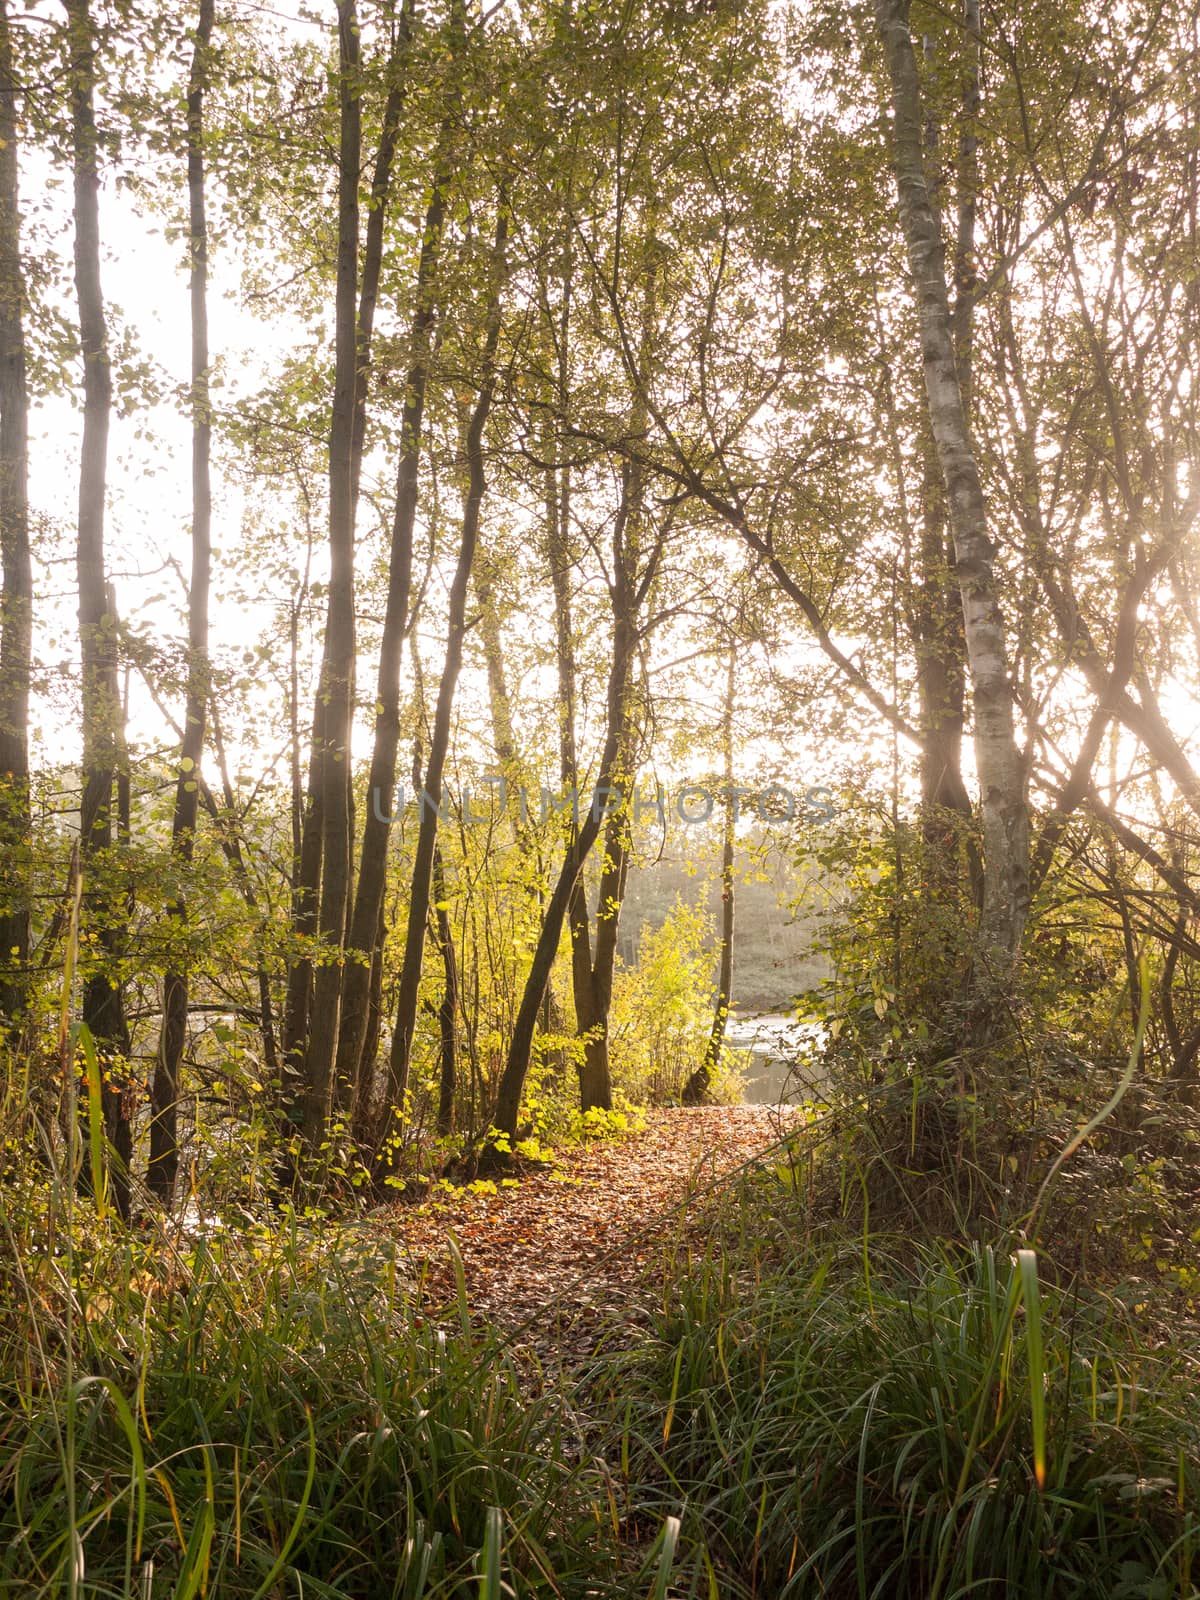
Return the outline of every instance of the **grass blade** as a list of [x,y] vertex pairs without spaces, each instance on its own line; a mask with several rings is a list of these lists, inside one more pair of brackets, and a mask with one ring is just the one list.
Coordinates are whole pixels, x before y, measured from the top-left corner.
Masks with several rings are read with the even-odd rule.
[[88,1123],[91,1184],[98,1216],[102,1221],[107,1213],[106,1194],[107,1177],[104,1156],[104,1125],[100,1065],[91,1030],[84,1024],[80,1024],[76,1035],[84,1057]]
[[650,1593],[649,1600],[666,1600],[667,1587],[674,1561],[681,1530],[681,1518],[672,1515],[666,1518],[660,1540],[661,1545],[653,1588]]
[[1046,1478],[1046,1417],[1044,1349],[1036,1252],[1024,1247],[1016,1253],[1026,1317],[1026,1344],[1029,1375],[1035,1475],[1039,1491],[1044,1491]]
[[253,1600],[262,1600],[273,1588],[285,1565],[289,1555],[298,1537],[306,1515],[316,1472],[317,1446],[315,1429],[311,1409],[306,1406],[309,1452],[306,1479],[298,1508],[287,1536],[272,1566],[254,1594]]
[[500,1507],[490,1506],[487,1510],[483,1558],[480,1582],[480,1600],[500,1600],[501,1585],[502,1512]]

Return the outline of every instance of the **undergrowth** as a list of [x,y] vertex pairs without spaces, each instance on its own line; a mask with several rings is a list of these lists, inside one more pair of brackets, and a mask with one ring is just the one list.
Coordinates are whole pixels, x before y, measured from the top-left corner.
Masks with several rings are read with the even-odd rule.
[[[152,1220],[132,1231],[63,1176],[48,1138],[43,1161],[12,1164],[0,1188],[0,1595],[179,1600],[300,1596],[411,1600],[585,1597],[959,1600],[967,1595],[1173,1600],[1200,1595],[1200,1419],[1195,1410],[1200,1344],[1185,1287],[1096,1280],[1000,1231],[947,1243],[910,1208],[904,1234],[867,1225],[873,1196],[833,1117],[722,1193],[709,1194],[662,1265],[660,1310],[630,1348],[626,1332],[553,1373],[470,1315],[460,1264],[450,1303],[435,1303],[378,1225],[290,1213],[218,1227],[194,1221],[221,1208],[192,1196],[189,1224]],[[901,1175],[909,1198],[940,1179],[910,1164]],[[821,1210],[839,1170],[843,1204]]]
[[[18,1219],[5,1205],[0,1420],[0,1591],[14,1595],[263,1596],[271,1595],[437,1597],[512,1594],[604,1594],[639,1564],[613,1535],[604,1475],[582,1459],[568,1409],[543,1396],[511,1355],[470,1322],[461,1294],[450,1323],[430,1320],[390,1253],[363,1234],[252,1231],[242,1238],[199,1239],[180,1249],[92,1222],[44,1250],[27,1236],[16,1252]],[[658,1552],[646,1541],[640,1558],[653,1564]]]
[[873,1239],[819,1249],[800,1233],[812,1219],[774,1176],[763,1176],[716,1222],[720,1243],[679,1255],[652,1338],[592,1371],[593,1405],[620,1439],[626,1517],[649,1527],[668,1508],[683,1509],[682,1557],[696,1593],[725,1596],[834,1597],[1091,1596],[1147,1600],[1200,1594],[1200,1419],[1194,1401],[1200,1374],[1200,1328],[1178,1322],[1169,1330],[1094,1288],[1039,1283],[1034,1252]]

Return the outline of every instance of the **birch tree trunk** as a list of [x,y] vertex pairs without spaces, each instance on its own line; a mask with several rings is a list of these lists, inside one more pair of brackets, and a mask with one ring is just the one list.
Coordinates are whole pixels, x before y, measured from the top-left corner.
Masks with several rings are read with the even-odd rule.
[[1017,743],[1005,631],[998,600],[986,509],[956,365],[954,322],[946,283],[944,250],[936,207],[930,194],[922,148],[922,96],[905,0],[875,0],[875,18],[889,71],[893,114],[893,165],[899,193],[900,216],[918,308],[924,376],[931,431],[946,490],[972,690],[975,756],[980,785],[984,873],[976,984],[1007,972],[1017,955],[1029,906],[1029,828],[1022,763]]

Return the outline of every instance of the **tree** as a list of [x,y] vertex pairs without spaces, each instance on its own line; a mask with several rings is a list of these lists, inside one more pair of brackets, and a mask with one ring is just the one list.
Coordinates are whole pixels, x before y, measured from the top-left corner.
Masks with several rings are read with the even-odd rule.
[[[188,86],[187,126],[188,243],[191,331],[192,504],[192,558],[188,600],[188,654],[186,699],[172,819],[172,846],[185,869],[193,858],[210,683],[208,610],[211,581],[211,422],[207,291],[208,271],[208,235],[205,192],[204,109],[215,0],[200,0]],[[178,1167],[177,1112],[181,1064],[186,1042],[189,985],[186,968],[175,967],[164,976],[163,1020],[151,1090],[150,1152],[146,1184],[162,1205],[171,1205]],[[171,914],[186,919],[186,903],[181,896],[170,903]]]
[[985,986],[1005,977],[1019,951],[1029,906],[1029,829],[1021,755],[1017,744],[1006,636],[998,600],[986,509],[960,382],[938,214],[930,199],[922,143],[923,118],[917,63],[903,5],[894,0],[876,0],[876,25],[884,46],[892,88],[894,167],[900,199],[900,211],[920,317],[922,355],[931,433],[946,490],[948,515],[963,606],[965,640],[971,676],[976,762],[980,779],[984,878],[980,928],[980,976]]
[[95,936],[97,951],[84,980],[83,1018],[94,1038],[103,1069],[103,1105],[111,1162],[110,1180],[114,1203],[122,1216],[129,1216],[133,1128],[126,1078],[130,1044],[119,965],[125,899],[113,880],[114,797],[123,758],[123,708],[119,689],[117,615],[106,571],[104,541],[108,433],[112,399],[107,326],[101,285],[96,122],[93,114],[97,47],[88,0],[66,0],[74,180],[74,262],[84,386],[83,426],[78,505],[77,570],[82,677],[83,785],[80,820],[82,870],[87,888],[85,928]]
[[354,1128],[360,1143],[370,1140],[370,1102],[375,1066],[375,1046],[368,1043],[369,994],[381,976],[386,871],[400,735],[400,680],[403,642],[410,620],[414,539],[431,337],[436,311],[435,284],[450,174],[443,155],[437,162],[424,220],[409,335],[410,365],[405,376],[396,487],[388,563],[387,593],[377,672],[375,724],[355,898],[348,938],[341,1024],[335,1074],[354,1106]]
[[30,846],[29,761],[28,734],[32,654],[33,591],[28,498],[28,388],[24,321],[25,287],[21,255],[17,86],[8,2],[0,0],[0,560],[3,578],[0,594],[0,844],[12,865],[0,902],[0,1027],[18,1030],[28,1001],[31,878],[26,856]]
[[[325,1134],[330,1105],[343,967],[340,957],[351,890],[352,815],[350,806],[351,750],[356,655],[354,551],[355,503],[354,438],[358,401],[359,172],[361,155],[360,50],[356,0],[338,0],[339,63],[338,68],[339,131],[334,390],[329,445],[329,544],[331,565],[321,671],[314,721],[312,755],[314,771],[305,830],[320,828],[320,889],[316,931],[329,953],[316,971],[313,1006],[298,1040],[295,1016],[290,1024],[292,1049],[304,1049],[298,1120],[311,1153],[319,1148]],[[311,898],[314,884],[304,885]]]
[[736,649],[732,640],[727,647],[726,681],[721,726],[722,765],[725,789],[722,818],[721,891],[721,914],[719,934],[719,965],[713,1020],[703,1060],[684,1086],[682,1097],[684,1103],[701,1103],[707,1098],[713,1076],[719,1068],[728,1018],[732,1003],[735,915],[735,809],[733,797],[734,773],[734,726]]
[[483,441],[496,390],[496,354],[499,341],[508,226],[506,199],[502,194],[497,197],[497,214],[476,399],[467,422],[463,444],[466,478],[459,549],[449,591],[447,640],[420,803],[420,816],[411,877],[405,945],[398,982],[396,1008],[388,1070],[390,1105],[401,1110],[407,1089],[416,1019],[445,762],[450,738],[452,709],[462,663],[467,601],[486,484]]

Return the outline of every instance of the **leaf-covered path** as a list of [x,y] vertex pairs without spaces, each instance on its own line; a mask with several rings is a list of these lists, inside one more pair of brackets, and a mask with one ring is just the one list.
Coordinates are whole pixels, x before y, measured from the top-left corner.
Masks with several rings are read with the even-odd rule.
[[452,1231],[461,1253],[470,1308],[546,1356],[570,1328],[572,1346],[589,1342],[584,1331],[616,1317],[632,1327],[644,1319],[648,1270],[665,1242],[680,1231],[689,1200],[775,1142],[783,1131],[779,1113],[769,1107],[667,1108],[646,1113],[644,1131],[563,1151],[554,1169],[533,1171],[520,1178],[448,1192],[440,1189],[428,1205],[396,1208],[387,1218],[388,1227],[424,1276],[427,1298],[435,1302],[453,1294],[453,1274],[446,1237]]

